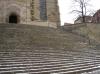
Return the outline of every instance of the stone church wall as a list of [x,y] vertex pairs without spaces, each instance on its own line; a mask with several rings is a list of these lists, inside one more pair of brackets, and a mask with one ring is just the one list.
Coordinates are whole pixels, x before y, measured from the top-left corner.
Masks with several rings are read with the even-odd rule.
[[[9,23],[9,17],[11,14],[15,14],[17,17],[19,25],[20,24],[29,24],[33,25],[44,26],[55,27],[55,28],[59,26],[60,25],[59,14],[59,9],[57,4],[57,0],[46,0],[47,17],[47,20],[43,21],[42,19],[41,21],[40,14],[40,0],[4,0],[0,0],[0,23]],[[33,15],[34,19],[33,17],[33,20],[31,20],[32,16],[31,14],[31,10],[32,10],[34,14]],[[31,7],[32,1],[33,1],[34,5],[33,3],[33,11]]]

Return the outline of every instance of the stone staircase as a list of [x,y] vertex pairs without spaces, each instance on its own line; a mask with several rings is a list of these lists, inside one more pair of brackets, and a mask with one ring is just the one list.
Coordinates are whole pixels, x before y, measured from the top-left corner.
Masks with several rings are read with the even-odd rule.
[[[44,27],[40,27],[28,25],[12,24],[0,24],[0,74],[80,74],[85,72],[89,72],[100,69],[100,50],[92,49],[88,48],[78,49],[68,49],[71,47],[67,47],[64,46],[67,46],[67,44],[61,44],[65,42],[66,43],[67,43],[67,38],[69,38],[68,40],[69,42],[68,45],[71,43],[70,41],[70,36],[72,36],[71,40],[75,41],[76,43],[80,41],[83,41],[84,39],[83,40],[77,36],[74,36],[70,34],[66,35],[66,34],[56,29],[48,28]],[[63,48],[61,47],[66,47]],[[61,42],[62,40],[63,42]],[[55,47],[54,45],[55,43]],[[76,40],[73,40],[74,39]]]

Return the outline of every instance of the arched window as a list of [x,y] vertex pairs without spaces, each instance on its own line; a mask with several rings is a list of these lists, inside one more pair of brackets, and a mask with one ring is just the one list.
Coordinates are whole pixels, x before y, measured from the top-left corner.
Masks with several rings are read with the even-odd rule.
[[46,4],[46,0],[40,0],[40,19],[43,20],[47,20],[47,11]]

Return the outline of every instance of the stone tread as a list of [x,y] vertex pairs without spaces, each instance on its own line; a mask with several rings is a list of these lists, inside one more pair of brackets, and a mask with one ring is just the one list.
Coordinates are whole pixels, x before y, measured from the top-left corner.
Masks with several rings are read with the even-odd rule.
[[[53,29],[44,28],[28,25],[20,25],[2,24],[4,25],[0,25],[0,32],[1,38],[0,36],[0,41],[3,41],[1,42],[0,43],[0,74],[16,74],[21,73],[21,74],[25,73],[30,74],[48,74],[52,73],[65,74],[70,74],[70,73],[74,74],[78,73],[83,72],[100,69],[100,54],[99,52],[100,50],[88,49],[79,49],[72,51],[66,50],[66,51],[62,49],[57,49],[57,47],[55,51],[55,48],[43,46],[42,45],[38,46],[34,45],[35,46],[29,46],[29,45],[33,44],[31,43],[28,45],[26,44],[30,42],[26,42],[31,39],[29,38],[31,37],[27,37],[29,36],[25,34],[27,33],[31,36],[32,35],[30,35],[33,30],[33,27],[35,32],[32,34],[37,34],[37,31],[39,34],[42,33],[44,34],[40,36],[42,37],[55,38],[55,39],[60,37],[59,36],[64,36],[66,38],[66,34],[64,34],[58,35],[59,34],[57,31],[57,36],[55,36],[56,31],[54,34],[53,32],[57,30]],[[19,45],[17,44],[20,44],[20,40],[22,40],[21,44],[23,44],[19,47],[14,47]],[[26,37],[25,41],[23,37],[22,38],[21,34],[25,35]],[[53,34],[48,34],[48,32],[50,32]],[[20,36],[19,38],[17,35],[17,33]],[[5,39],[8,38],[7,40]],[[45,35],[47,36],[44,36]]]
[[[46,73],[44,72],[51,73],[61,73],[63,74],[64,72],[68,73],[73,72],[84,71],[88,69],[90,70],[91,69],[96,69],[100,68],[98,66],[100,65],[99,61],[100,63],[100,59],[96,59],[96,57],[86,56],[85,57],[85,58],[80,57],[80,54],[78,58],[75,57],[74,59],[74,55],[74,54],[69,53],[72,55],[73,55],[73,56],[70,57],[65,54],[61,54],[63,55],[61,59],[61,56],[59,59],[59,55],[53,54],[52,52],[51,56],[52,54],[51,58],[50,55],[50,53],[46,54],[48,53],[44,54],[46,53],[37,53],[29,54],[29,52],[27,52],[25,53],[31,55],[31,57],[25,56],[24,58],[21,54],[21,57],[20,55],[16,56],[13,56],[9,55],[11,56],[6,56],[6,55],[1,57],[0,55],[0,73],[6,73],[10,72],[13,73],[11,72],[18,73],[24,73],[22,72],[26,73],[24,72],[29,73]],[[12,52],[8,52],[9,53],[13,53],[13,55],[14,55],[15,51],[14,53]],[[42,57],[45,55],[46,57]],[[50,58],[46,58],[48,57],[46,56],[50,57]],[[1,51],[0,53],[3,54]],[[18,51],[16,52],[17,54],[18,52]],[[7,52],[5,53],[7,54]],[[19,53],[21,53],[20,51]],[[32,53],[31,51],[30,53]]]

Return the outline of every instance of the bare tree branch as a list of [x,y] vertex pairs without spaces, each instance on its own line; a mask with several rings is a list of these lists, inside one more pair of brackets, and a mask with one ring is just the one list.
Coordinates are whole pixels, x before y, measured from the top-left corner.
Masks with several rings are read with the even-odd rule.
[[72,5],[78,8],[71,11],[73,12],[70,13],[78,13],[80,15],[81,13],[81,17],[84,19],[82,19],[84,24],[85,22],[85,17],[87,14],[87,8],[89,4],[89,1],[91,0],[73,0],[74,5]]
[[72,10],[71,13],[75,12],[78,13],[82,13],[82,11],[78,10]]

